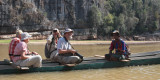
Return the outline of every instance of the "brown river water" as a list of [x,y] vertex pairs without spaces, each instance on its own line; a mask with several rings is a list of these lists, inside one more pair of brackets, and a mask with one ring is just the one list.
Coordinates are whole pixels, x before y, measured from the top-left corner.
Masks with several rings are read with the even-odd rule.
[[[33,73],[17,74],[4,75],[0,75],[0,80],[160,80],[160,65],[148,65],[146,66],[135,66],[118,68],[100,69],[81,70],[70,71],[56,72],[37,72]],[[93,56],[98,54],[99,55],[103,55],[108,52],[109,45],[74,45],[74,47],[78,52],[87,57],[88,56]],[[130,45],[131,52],[134,54],[135,53],[147,52],[152,51],[160,51],[160,43],[155,43],[157,44],[148,44]],[[42,57],[44,59],[45,59],[44,52],[44,44],[27,44],[30,46],[28,46],[30,51],[35,51],[39,53]],[[8,44],[0,44],[0,59],[1,61],[6,58],[9,59],[8,56]]]

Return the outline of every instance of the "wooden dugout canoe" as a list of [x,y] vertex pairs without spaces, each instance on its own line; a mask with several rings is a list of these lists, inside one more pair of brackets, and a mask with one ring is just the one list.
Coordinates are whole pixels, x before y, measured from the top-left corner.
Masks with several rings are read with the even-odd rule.
[[160,64],[160,51],[153,51],[155,52],[150,52],[140,53],[132,54],[130,57],[131,61],[127,62],[119,62],[111,61],[107,61],[104,59],[100,57],[88,57],[83,59],[85,60],[81,63],[77,65],[72,67],[61,65],[57,64],[59,63],[55,63],[48,61],[43,61],[42,67],[40,68],[30,68],[26,70],[15,69],[14,67],[7,63],[3,61],[0,61],[0,74],[9,74],[22,73],[39,72],[46,72],[61,71],[76,70],[93,69],[110,68],[120,67],[129,66],[146,65]]

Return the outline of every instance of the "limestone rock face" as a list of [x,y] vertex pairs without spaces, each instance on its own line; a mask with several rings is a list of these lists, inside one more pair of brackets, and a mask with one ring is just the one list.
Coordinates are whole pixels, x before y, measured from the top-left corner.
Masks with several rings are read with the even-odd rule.
[[68,27],[73,28],[84,28],[87,26],[86,22],[87,18],[87,14],[93,4],[95,4],[101,10],[99,11],[103,11],[103,1],[106,1],[104,0],[0,0],[0,34],[5,34],[14,33],[17,28],[19,28],[23,30],[24,31],[39,31],[50,30],[56,27],[60,28],[64,28]]

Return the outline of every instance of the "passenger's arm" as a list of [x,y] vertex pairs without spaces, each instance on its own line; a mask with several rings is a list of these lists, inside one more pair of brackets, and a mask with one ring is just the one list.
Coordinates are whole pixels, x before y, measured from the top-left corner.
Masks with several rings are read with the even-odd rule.
[[114,49],[114,41],[112,41],[110,45],[109,52],[109,54],[112,54],[112,52]]
[[62,37],[59,30],[57,30],[58,36],[58,38]]
[[39,55],[37,52],[33,51],[32,54]]
[[126,46],[124,42],[122,42],[122,52],[124,55],[125,51],[125,46]]
[[47,39],[47,42],[49,45],[52,41],[52,35],[50,35]]
[[25,55],[25,51],[23,51],[23,53],[21,55],[21,59],[28,59],[30,57]]
[[73,53],[76,53],[76,50],[70,50],[72,49],[68,50],[64,50],[60,49],[58,50],[59,54],[71,53],[75,54]]

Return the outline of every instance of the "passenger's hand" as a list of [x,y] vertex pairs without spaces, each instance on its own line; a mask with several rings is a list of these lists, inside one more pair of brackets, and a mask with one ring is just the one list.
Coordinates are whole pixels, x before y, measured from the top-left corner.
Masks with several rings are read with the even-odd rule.
[[62,37],[59,30],[57,30],[57,33],[58,37]]
[[48,45],[50,45],[51,41],[52,40],[47,40]]
[[77,52],[76,50],[71,50],[69,51],[73,54]]
[[38,55],[38,53],[36,52],[32,52],[32,54]]
[[58,29],[56,33],[58,36],[60,33]]
[[60,33],[58,29],[57,32],[58,33]]

